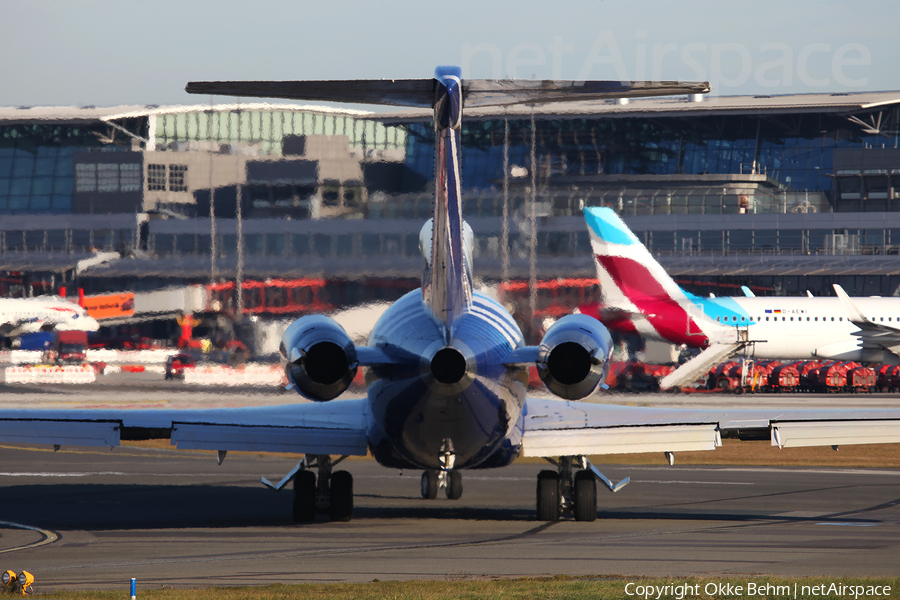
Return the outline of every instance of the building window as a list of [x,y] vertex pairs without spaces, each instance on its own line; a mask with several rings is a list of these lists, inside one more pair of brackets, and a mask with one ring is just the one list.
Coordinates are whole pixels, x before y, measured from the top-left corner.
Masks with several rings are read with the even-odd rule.
[[181,165],[171,164],[169,167],[169,191],[182,192],[186,192],[188,189],[186,183],[186,179],[187,165]]
[[150,191],[166,191],[166,165],[158,164],[148,164],[148,172],[147,189]]
[[75,164],[76,180],[76,192],[91,192],[97,190],[97,178],[96,180],[97,165],[93,164]]
[[112,163],[99,163],[97,166],[97,190],[100,192],[114,192],[118,191],[119,183],[119,173],[118,164]]
[[137,163],[119,164],[120,191],[125,192],[133,192],[140,191],[141,187],[141,165]]

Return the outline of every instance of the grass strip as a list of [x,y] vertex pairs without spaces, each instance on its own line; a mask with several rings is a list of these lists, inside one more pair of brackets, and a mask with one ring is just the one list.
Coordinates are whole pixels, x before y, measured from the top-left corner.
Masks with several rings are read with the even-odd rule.
[[[137,598],[143,600],[273,600],[300,599],[359,600],[431,600],[482,599],[505,600],[534,599],[571,600],[701,600],[717,598],[742,599],[781,599],[850,600],[900,598],[900,578],[782,577],[771,577],[760,575],[720,578],[687,577],[683,578],[647,578],[622,576],[525,578],[507,579],[456,573],[441,580],[349,583],[250,586],[246,587],[215,587],[196,589],[162,587],[156,584],[156,589],[139,587]],[[105,600],[122,599],[128,590],[41,592],[41,598],[74,600],[87,599]]]

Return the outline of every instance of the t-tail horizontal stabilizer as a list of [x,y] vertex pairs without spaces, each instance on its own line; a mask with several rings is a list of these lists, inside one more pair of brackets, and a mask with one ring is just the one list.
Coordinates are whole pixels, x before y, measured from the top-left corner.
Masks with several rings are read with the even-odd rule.
[[680,366],[676,370],[662,378],[659,383],[661,388],[668,389],[686,386],[693,382],[704,373],[708,372],[712,366],[744,349],[746,342],[736,342],[732,343],[712,344],[690,360]]
[[[330,102],[341,102],[431,108],[434,104],[438,87],[438,79],[377,79],[371,80],[252,81],[191,82],[184,88],[188,93],[261,98],[273,98]],[[490,79],[462,79],[462,98],[464,105],[469,107],[580,101],[638,97],[698,94],[710,92],[709,82],[643,81],[498,80]]]

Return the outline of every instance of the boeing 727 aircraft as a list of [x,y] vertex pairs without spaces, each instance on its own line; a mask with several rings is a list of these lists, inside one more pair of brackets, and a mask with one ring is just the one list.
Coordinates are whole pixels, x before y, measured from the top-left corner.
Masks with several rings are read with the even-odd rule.
[[[780,447],[900,441],[900,410],[751,410],[737,411],[625,407],[578,402],[604,384],[613,343],[604,325],[585,315],[566,315],[549,328],[538,346],[524,346],[520,329],[502,305],[472,290],[472,244],[462,217],[460,135],[464,107],[705,92],[708,84],[463,80],[458,68],[438,68],[433,79],[403,80],[189,83],[188,92],[421,106],[433,108],[435,139],[435,193],[433,217],[420,232],[425,264],[422,287],[397,300],[377,321],[366,345],[357,346],[337,323],[326,316],[304,316],[286,328],[280,348],[290,386],[314,402],[282,406],[192,410],[8,410],[0,412],[0,441],[109,446],[166,430],[178,448],[218,450],[220,461],[229,449],[305,453],[306,459],[271,488],[282,489],[293,479],[293,517],[300,522],[314,519],[318,509],[334,520],[349,520],[353,509],[353,480],[349,472],[332,470],[344,456],[370,454],[386,467],[422,470],[422,497],[431,500],[442,486],[449,499],[461,497],[463,470],[504,467],[521,455],[546,458],[554,467],[537,475],[537,519],[554,522],[564,513],[587,522],[597,517],[596,481],[616,492],[628,481],[611,482],[587,460],[587,455],[715,449],[726,432],[765,433]],[[527,396],[528,368],[533,364],[555,400]],[[366,368],[366,397],[339,400],[360,367]]]
[[850,298],[840,286],[834,285],[837,297],[756,297],[745,287],[746,297],[705,298],[696,296],[680,288],[611,208],[586,208],[585,212],[604,302],[596,312],[587,307],[581,311],[598,318],[611,329],[639,334],[645,338],[703,349],[702,353],[662,380],[663,387],[676,387],[689,382],[718,362],[749,347],[756,358],[808,360],[814,358],[900,365],[900,298]]

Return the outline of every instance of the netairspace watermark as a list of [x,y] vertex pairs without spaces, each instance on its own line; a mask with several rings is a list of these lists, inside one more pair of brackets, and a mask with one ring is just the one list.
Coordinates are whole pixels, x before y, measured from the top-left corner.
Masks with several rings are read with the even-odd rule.
[[876,598],[885,597],[891,594],[892,587],[883,585],[851,585],[833,582],[810,585],[795,583],[791,585],[780,585],[748,581],[743,584],[720,582],[710,582],[706,583],[654,585],[629,582],[624,587],[625,595],[646,600],[684,600],[694,597],[706,596],[729,597],[763,596],[769,598],[799,599],[833,596],[857,600],[865,598]]
[[810,88],[828,88],[837,85],[848,89],[868,86],[872,55],[868,47],[859,43],[833,44],[818,42],[796,47],[783,42],[767,43],[752,48],[737,42],[711,44],[696,42],[682,44],[649,42],[647,31],[637,31],[633,45],[631,40],[620,47],[614,32],[606,30],[599,33],[586,54],[561,35],[545,46],[533,43],[517,44],[505,52],[495,43],[462,44],[460,65],[465,73],[471,73],[476,64],[481,72],[487,70],[492,78],[530,78],[537,72],[545,72],[549,65],[550,79],[563,79],[563,61],[569,67],[584,55],[575,80],[603,79],[660,81],[673,79],[668,73],[677,72],[699,81],[710,81],[713,87],[719,90],[738,87],[751,82],[762,88],[788,87],[798,83]]

